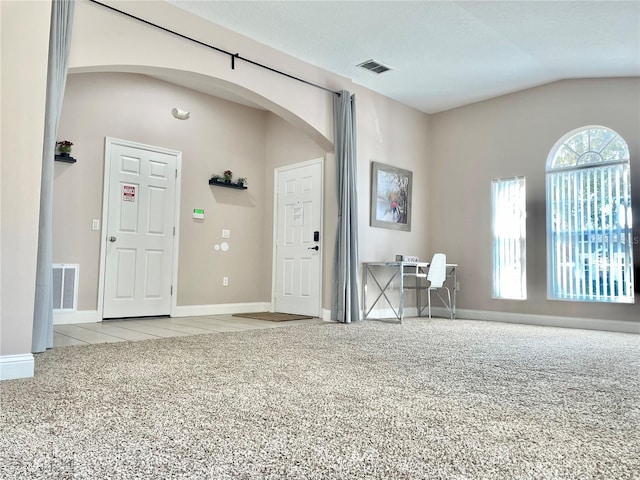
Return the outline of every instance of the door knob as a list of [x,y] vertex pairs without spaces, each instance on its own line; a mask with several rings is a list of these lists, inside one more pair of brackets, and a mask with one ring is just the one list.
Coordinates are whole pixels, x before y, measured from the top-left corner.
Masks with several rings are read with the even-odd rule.
[[315,245],[317,246],[312,247],[308,247],[308,249],[317,251],[319,250],[319,246]]
[[113,243],[114,242],[116,242],[117,238],[114,236],[110,236],[108,239],[109,241]]

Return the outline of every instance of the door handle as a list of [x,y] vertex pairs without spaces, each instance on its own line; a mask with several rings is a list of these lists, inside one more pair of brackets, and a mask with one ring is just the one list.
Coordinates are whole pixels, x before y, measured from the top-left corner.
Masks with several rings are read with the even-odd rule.
[[108,238],[109,242],[116,242],[117,238],[115,236],[111,236]]
[[308,247],[308,249],[317,251],[319,250],[319,246],[315,245],[317,246],[312,247]]

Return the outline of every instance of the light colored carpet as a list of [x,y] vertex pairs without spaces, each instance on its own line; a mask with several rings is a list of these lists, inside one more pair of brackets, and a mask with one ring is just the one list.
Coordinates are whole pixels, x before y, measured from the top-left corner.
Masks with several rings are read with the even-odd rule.
[[312,319],[312,316],[292,314],[275,312],[256,312],[252,313],[243,313],[233,314],[233,316],[238,317],[248,318],[261,320],[265,320],[277,322],[295,320]]
[[640,337],[635,335],[455,320],[406,319],[402,325],[370,321],[352,325],[322,324],[124,343],[59,348],[36,356],[36,377],[0,383],[0,479],[11,479],[469,479],[637,479],[640,471]]

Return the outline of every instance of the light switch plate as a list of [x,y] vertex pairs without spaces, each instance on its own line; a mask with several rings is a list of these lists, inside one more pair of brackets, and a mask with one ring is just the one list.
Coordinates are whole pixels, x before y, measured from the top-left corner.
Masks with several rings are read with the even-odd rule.
[[92,230],[99,230],[100,228],[100,220],[96,219],[93,219],[92,222]]

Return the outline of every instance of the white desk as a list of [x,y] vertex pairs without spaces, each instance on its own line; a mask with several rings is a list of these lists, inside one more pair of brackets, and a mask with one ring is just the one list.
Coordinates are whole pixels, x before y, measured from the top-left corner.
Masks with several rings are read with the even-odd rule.
[[[427,277],[430,262],[365,262],[363,266],[363,305],[364,319],[368,319],[371,312],[380,300],[384,299],[391,308],[396,318],[402,323],[404,308],[404,290],[416,290],[416,304],[418,316],[421,316],[427,305],[421,305],[420,296],[420,291],[427,288],[420,282]],[[446,264],[447,278],[445,282],[451,291],[452,297],[452,317],[456,317],[457,270],[458,264]],[[394,280],[399,282],[399,300],[397,309],[387,295]],[[379,292],[372,304],[368,307],[369,285],[369,279],[371,279]],[[392,276],[383,285],[376,275],[376,269],[381,269]],[[404,279],[415,279],[406,286]]]

